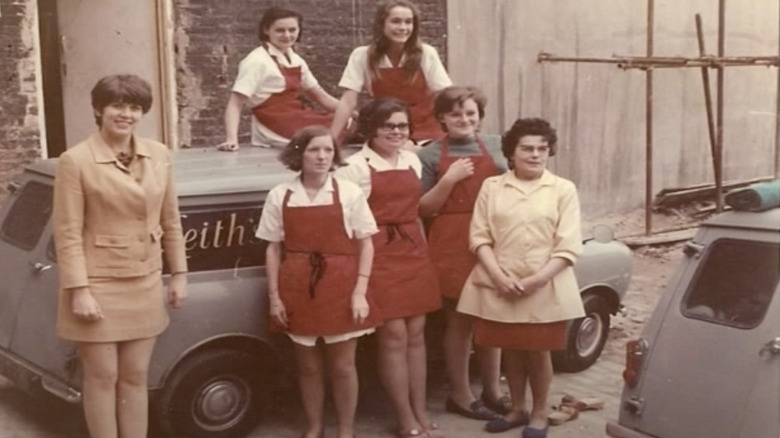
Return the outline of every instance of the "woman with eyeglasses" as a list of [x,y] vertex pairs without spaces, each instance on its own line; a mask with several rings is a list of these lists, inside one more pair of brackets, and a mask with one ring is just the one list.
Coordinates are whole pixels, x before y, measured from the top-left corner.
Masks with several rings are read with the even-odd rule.
[[426,351],[424,333],[426,314],[441,307],[441,302],[436,275],[429,258],[427,245],[418,216],[418,205],[421,194],[421,164],[416,155],[403,149],[413,129],[408,108],[404,102],[391,98],[380,98],[371,102],[361,109],[359,116],[359,130],[368,140],[362,149],[347,159],[347,166],[338,170],[337,175],[356,183],[364,190],[380,231],[373,236],[375,252],[373,267],[369,284],[384,322],[377,330],[379,374],[396,412],[399,437],[442,437],[439,426],[431,419],[426,406]]
[[[490,432],[500,432],[524,425],[522,438],[545,438],[547,434],[547,399],[553,373],[550,351],[565,348],[567,321],[585,315],[577,284],[572,267],[582,250],[579,203],[576,188],[573,183],[546,170],[548,159],[556,153],[556,132],[546,120],[535,118],[517,120],[502,138],[502,151],[511,169],[502,175],[486,178],[478,195],[470,227],[470,248],[480,261],[471,272],[462,291],[457,310],[479,318],[475,323],[475,341],[477,345],[503,349],[504,366],[511,394],[512,408],[506,415],[489,421],[485,429]],[[526,403],[526,386],[531,388],[532,404],[529,412]]]
[[338,86],[345,90],[339,101],[331,128],[337,138],[344,129],[350,116],[357,106],[359,93],[366,92],[374,98],[393,97],[403,101],[409,106],[410,117],[415,129],[410,138],[417,141],[439,138],[444,134],[433,114],[434,93],[452,84],[435,48],[422,42],[420,35],[420,10],[409,0],[390,0],[379,4],[375,16],[371,44],[356,48],[351,54]]

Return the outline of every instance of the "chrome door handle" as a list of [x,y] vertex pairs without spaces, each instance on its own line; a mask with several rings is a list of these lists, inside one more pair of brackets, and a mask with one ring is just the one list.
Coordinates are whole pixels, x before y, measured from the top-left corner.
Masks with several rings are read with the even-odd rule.
[[760,357],[765,351],[772,355],[776,355],[780,354],[780,337],[776,337],[775,339],[771,340],[764,345],[759,352]]
[[31,265],[36,272],[39,273],[46,271],[52,268],[52,265],[45,265],[39,262],[30,262]]

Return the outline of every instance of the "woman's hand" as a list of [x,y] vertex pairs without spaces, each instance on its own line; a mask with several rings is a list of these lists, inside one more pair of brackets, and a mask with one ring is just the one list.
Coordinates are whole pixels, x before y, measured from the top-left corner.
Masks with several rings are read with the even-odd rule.
[[269,298],[270,303],[269,312],[272,319],[282,328],[287,329],[288,327],[288,320],[285,306],[281,299],[278,295],[270,295]]
[[491,275],[491,279],[496,289],[497,294],[502,298],[508,299],[516,297],[520,294],[523,288],[522,284],[502,269],[497,274]]
[[452,163],[442,177],[442,179],[448,179],[454,184],[474,174],[474,164],[470,158],[460,158]]
[[524,278],[520,281],[521,287],[521,291],[520,296],[525,296],[530,295],[534,293],[544,286],[548,281],[544,280],[541,276],[537,274],[532,275]]
[[353,320],[358,324],[362,324],[366,319],[370,311],[369,305],[366,298],[366,287],[357,285],[351,297],[351,305]]
[[97,321],[104,318],[102,310],[99,304],[90,291],[88,287],[80,287],[71,290],[72,295],[71,306],[71,310],[76,317],[87,321]]
[[187,296],[187,281],[185,273],[177,273],[171,275],[168,287],[168,301],[173,308],[180,308]]
[[239,146],[237,142],[235,141],[226,141],[217,145],[217,150],[230,152],[237,151],[239,150]]

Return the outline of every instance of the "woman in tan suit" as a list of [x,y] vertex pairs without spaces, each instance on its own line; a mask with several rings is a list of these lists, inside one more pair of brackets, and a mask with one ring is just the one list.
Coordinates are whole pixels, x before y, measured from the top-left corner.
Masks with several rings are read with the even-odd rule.
[[59,159],[55,181],[53,223],[60,280],[60,288],[57,333],[62,338],[75,341],[83,370],[83,406],[90,435],[94,438],[140,438],[146,436],[148,421],[147,373],[156,338],[168,325],[169,319],[164,303],[161,273],[163,248],[172,274],[168,290],[168,301],[176,309],[186,296],[186,260],[170,155],[165,145],[135,136],[134,131],[142,116],[149,110],[152,101],[151,88],[147,82],[135,75],[114,75],[102,78],[91,91],[92,103],[99,131],[64,153]]

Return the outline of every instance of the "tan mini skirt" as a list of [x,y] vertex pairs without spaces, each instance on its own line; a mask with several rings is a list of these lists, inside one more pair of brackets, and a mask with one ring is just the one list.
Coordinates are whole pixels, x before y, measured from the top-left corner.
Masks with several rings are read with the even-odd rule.
[[89,277],[90,291],[101,306],[104,318],[98,321],[87,321],[75,317],[71,310],[70,292],[61,290],[59,296],[57,327],[57,334],[60,338],[82,342],[115,342],[155,337],[162,333],[169,324],[169,317],[166,309],[160,270],[148,275],[128,278]]

